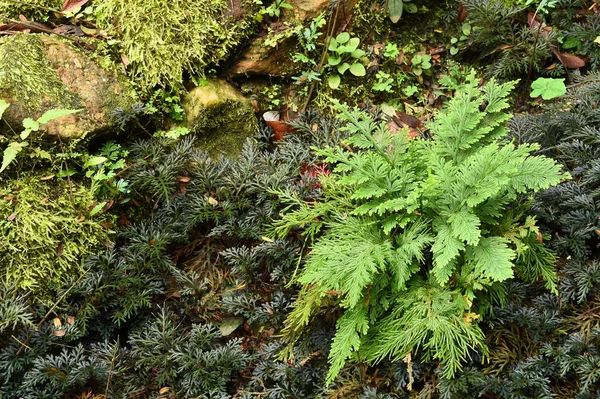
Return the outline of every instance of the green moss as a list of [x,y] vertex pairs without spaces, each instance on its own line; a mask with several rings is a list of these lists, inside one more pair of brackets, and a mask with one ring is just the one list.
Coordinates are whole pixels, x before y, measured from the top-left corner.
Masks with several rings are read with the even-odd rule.
[[258,124],[252,104],[231,86],[222,80],[209,80],[205,86],[195,88],[185,96],[183,106],[186,112],[186,124],[191,131],[200,133],[200,145],[213,155],[223,154],[230,155],[235,155],[239,153],[246,138],[255,135],[258,131]]
[[0,20],[17,19],[21,14],[31,20],[41,20],[52,11],[60,10],[62,8],[63,0],[0,0]]
[[0,38],[0,71],[4,72],[0,77],[0,96],[9,99],[19,99],[19,103],[27,107],[27,111],[32,112],[40,110],[43,102],[49,100],[59,106],[67,108],[74,106],[75,99],[71,96],[65,95],[68,91],[65,85],[50,64],[42,48],[39,35],[25,34],[18,34]]
[[40,295],[53,283],[63,282],[66,277],[76,275],[83,271],[83,261],[86,257],[103,249],[110,239],[110,232],[100,225],[106,219],[100,216],[89,217],[89,207],[94,200],[92,193],[85,187],[74,185],[72,189],[73,206],[70,201],[71,191],[67,182],[54,180],[40,181],[39,175],[13,180],[0,189],[2,196],[0,200],[0,273],[21,288],[30,290]]
[[121,39],[121,45],[131,64],[130,69],[132,77],[143,86],[150,88],[157,85],[181,88],[184,72],[201,74],[206,66],[219,63],[227,56],[230,49],[237,44],[243,35],[243,23],[236,22],[223,16],[227,8],[227,2],[223,0],[174,1],[168,0],[103,0],[97,3],[96,15],[99,25],[109,30]]

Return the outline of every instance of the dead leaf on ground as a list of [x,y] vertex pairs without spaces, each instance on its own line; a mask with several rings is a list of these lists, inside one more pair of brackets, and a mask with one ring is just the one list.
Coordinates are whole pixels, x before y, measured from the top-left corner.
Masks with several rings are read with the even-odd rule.
[[12,221],[16,218],[16,213],[12,213],[7,219],[7,221],[11,222]]
[[561,63],[567,68],[572,69],[576,69],[585,66],[585,60],[580,57],[571,54],[558,52],[559,51],[553,51]]
[[73,12],[76,8],[81,7],[86,4],[89,0],[65,0],[61,11],[66,12]]
[[63,337],[66,333],[66,331],[64,330],[53,330],[53,335],[55,335],[57,337]]

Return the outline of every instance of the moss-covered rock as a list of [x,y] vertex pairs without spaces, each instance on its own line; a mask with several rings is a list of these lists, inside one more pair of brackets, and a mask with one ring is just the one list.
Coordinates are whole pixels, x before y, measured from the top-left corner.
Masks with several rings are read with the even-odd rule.
[[30,20],[36,20],[42,18],[52,10],[56,11],[62,9],[63,0],[29,0],[25,1],[11,0],[0,0],[0,21],[5,21],[11,19],[18,19],[19,15],[23,15]]
[[46,126],[47,133],[65,138],[77,138],[89,133],[97,133],[111,129],[113,124],[111,112],[118,108],[128,109],[135,101],[135,93],[130,89],[126,77],[115,70],[104,68],[97,63],[92,56],[79,49],[71,42],[55,36],[32,34],[19,34],[0,38],[0,98],[12,104],[4,116],[4,122],[8,123],[13,131],[18,131],[21,127],[21,121],[26,117],[38,118],[45,111],[52,108],[81,109],[85,111],[57,119]]
[[121,46],[130,63],[129,68],[132,77],[142,86],[148,88],[155,86],[178,88],[182,87],[184,72],[202,74],[205,67],[217,64],[228,56],[230,50],[236,46],[254,24],[254,19],[245,15],[240,2],[231,2],[232,6],[225,0],[206,0],[184,1],[158,0],[101,0],[96,3],[96,17],[100,25],[121,39]]
[[14,282],[18,287],[42,294],[52,283],[58,283],[83,271],[83,261],[88,256],[102,250],[110,241],[111,232],[102,226],[105,218],[99,215],[91,217],[89,208],[94,200],[93,193],[88,189],[74,184],[71,188],[67,181],[40,181],[40,176],[31,176],[11,181],[0,188],[0,275],[6,276],[10,283]]
[[255,115],[254,109],[249,100],[245,98],[233,87],[223,80],[217,79],[211,79],[203,86],[195,88],[186,94],[183,101],[183,106],[186,112],[186,127],[199,134],[201,146],[212,154],[236,155],[240,152],[246,138],[255,135],[258,131],[258,121]]

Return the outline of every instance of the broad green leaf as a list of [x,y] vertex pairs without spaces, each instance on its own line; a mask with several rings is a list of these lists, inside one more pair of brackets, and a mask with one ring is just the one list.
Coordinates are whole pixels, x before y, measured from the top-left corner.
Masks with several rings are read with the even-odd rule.
[[0,119],[2,118],[3,114],[5,111],[10,105],[9,103],[1,99],[0,100]]
[[330,88],[335,90],[336,89],[338,88],[341,82],[341,78],[340,76],[336,74],[331,74],[328,80],[328,84]]
[[329,51],[333,51],[337,50],[338,46],[338,44],[335,38],[331,37],[330,40],[328,49]]
[[401,18],[403,12],[403,8],[404,4],[403,0],[388,0],[388,11],[390,19],[392,23],[397,23]]
[[16,157],[22,150],[22,149],[28,145],[28,142],[11,142],[8,146],[4,151],[4,153],[1,167],[0,168],[0,173],[5,170]]
[[537,97],[541,95],[544,100],[549,100],[560,96],[566,94],[566,87],[564,83],[564,78],[560,79],[554,78],[539,78],[533,82],[532,81],[531,88],[532,88],[531,97]]
[[336,38],[337,43],[339,44],[343,44],[347,42],[350,38],[350,34],[347,32],[341,32]]
[[108,158],[100,156],[96,156],[94,157],[90,157],[85,163],[83,167],[86,168],[90,167],[91,166],[95,166],[103,163],[108,160]]
[[360,39],[358,38],[351,38],[346,46],[346,52],[350,52],[351,53],[355,51],[358,47],[360,43]]
[[360,49],[355,49],[351,54],[353,58],[358,59],[364,56],[366,53],[364,50]]
[[67,115],[72,114],[79,112],[80,112],[84,109],[75,110],[57,109],[52,109],[47,111],[36,121],[40,124],[44,124],[49,122],[53,120]]
[[328,58],[328,64],[332,66],[336,66],[337,65],[341,62],[342,58],[336,55],[329,55]]
[[509,242],[506,238],[492,236],[484,238],[480,240],[477,246],[468,246],[466,253],[466,258],[474,263],[476,271],[482,274],[482,277],[490,278],[496,281],[503,281],[513,277],[513,261],[516,255],[514,250],[508,247]]
[[356,62],[358,63],[351,64],[349,69],[351,73],[355,76],[364,76],[366,75],[366,71],[364,66],[360,63]]
[[31,118],[25,118],[22,123],[24,128],[26,129],[30,129],[31,131],[35,131],[39,130],[39,128],[40,124],[36,121],[35,121]]
[[102,201],[104,202],[99,203],[94,207],[90,213],[90,216],[93,216],[101,211],[107,203],[107,201]]
[[342,75],[350,68],[350,64],[349,64],[345,62],[344,64],[338,65],[337,69],[340,74],[341,75]]

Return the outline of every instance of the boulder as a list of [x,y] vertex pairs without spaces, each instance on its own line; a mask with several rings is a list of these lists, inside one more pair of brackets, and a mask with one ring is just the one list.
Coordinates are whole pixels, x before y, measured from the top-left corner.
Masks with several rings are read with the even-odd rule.
[[80,109],[84,111],[57,119],[43,126],[46,133],[68,139],[81,138],[89,134],[96,134],[110,130],[115,126],[111,113],[118,109],[129,109],[136,101],[135,92],[131,89],[125,76],[116,69],[108,66],[103,67],[97,59],[77,47],[75,43],[56,36],[23,33],[0,38],[0,98],[12,104],[3,116],[3,122],[9,125],[11,130],[18,131],[22,129],[22,120],[27,117],[36,119],[49,109]]
[[186,115],[185,126],[193,132],[198,133],[201,147],[208,151],[212,156],[221,155],[235,156],[240,153],[246,138],[254,136],[258,131],[259,127],[254,108],[249,100],[247,99],[226,81],[219,79],[210,79],[207,83],[191,90],[184,96],[183,105]]
[[[269,27],[269,34],[280,38],[275,46],[265,45],[265,32],[253,39],[233,62],[231,67],[227,71],[228,76],[244,75],[249,76],[253,75],[290,76],[299,73],[302,66],[293,64],[289,56],[294,53],[297,42],[294,32],[296,26],[306,26],[321,13],[325,13],[331,3],[330,0],[286,0],[293,8],[283,10],[281,21],[271,23]],[[349,0],[341,5],[342,9],[337,20],[336,30],[341,30],[348,22],[352,15],[352,10],[359,0]]]

